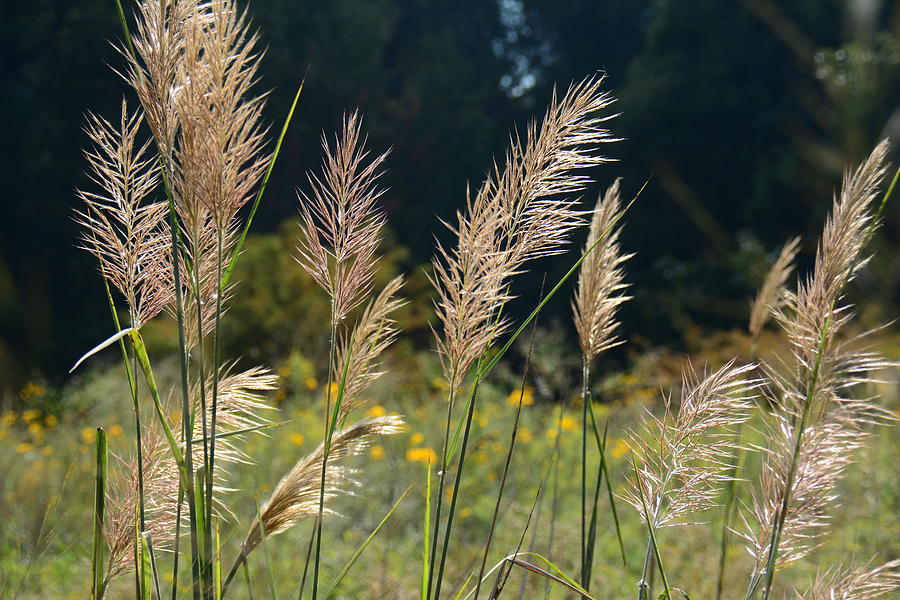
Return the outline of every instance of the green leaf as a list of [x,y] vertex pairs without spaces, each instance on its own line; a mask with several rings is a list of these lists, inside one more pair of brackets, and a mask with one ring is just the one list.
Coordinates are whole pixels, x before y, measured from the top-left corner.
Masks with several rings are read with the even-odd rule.
[[219,519],[215,520],[214,536],[215,540],[214,569],[214,576],[215,596],[216,600],[221,600],[223,591],[222,588],[222,573],[221,550],[221,544],[219,526]]
[[73,367],[69,371],[70,374],[75,371],[85,360],[109,346],[113,344],[132,332],[134,328],[126,328],[114,334],[94,347],[77,360]]
[[152,572],[153,570],[151,556],[152,556],[149,544],[148,533],[146,532],[140,533],[139,531],[138,536],[140,544],[139,547],[139,562],[140,598],[147,600],[152,600],[153,596],[152,587]]
[[204,558],[207,542],[206,533],[207,505],[205,507],[203,491],[205,488],[205,481],[207,473],[205,465],[201,465],[196,471],[194,489],[196,508],[195,517],[196,521],[198,545],[198,555]]

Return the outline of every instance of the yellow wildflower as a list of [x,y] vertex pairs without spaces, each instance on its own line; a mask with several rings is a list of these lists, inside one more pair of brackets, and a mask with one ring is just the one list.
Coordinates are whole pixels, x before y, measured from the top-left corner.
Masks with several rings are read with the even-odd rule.
[[478,426],[482,428],[486,427],[488,425],[489,421],[487,417],[485,416],[480,416],[477,421]]
[[375,445],[370,448],[369,453],[370,457],[376,460],[380,460],[384,458],[385,454],[385,450],[383,446],[379,445]]
[[16,453],[23,454],[28,452],[33,449],[33,445],[31,443],[23,442],[16,445]]
[[37,409],[29,409],[22,412],[22,418],[25,423],[30,423],[35,420],[39,418],[41,414],[41,411]]
[[49,427],[53,427],[57,425],[58,421],[57,417],[54,415],[45,415],[44,420],[45,424]]
[[437,463],[437,453],[431,448],[409,448],[406,453],[406,460],[413,462],[420,462]]
[[524,390],[518,389],[511,391],[507,397],[506,401],[508,405],[518,406],[521,395],[522,406],[531,406],[534,402],[533,388],[530,386],[526,386]]
[[305,441],[305,437],[300,433],[293,433],[290,435],[290,439],[293,444],[297,446],[301,446]]
[[462,507],[459,513],[460,518],[465,518],[470,516],[472,511],[469,507]]
[[566,415],[561,419],[560,427],[564,430],[569,431],[573,431],[578,429],[578,422],[570,416]]
[[616,443],[611,450],[611,454],[614,458],[618,459],[625,455],[630,449],[629,445],[627,443],[624,439],[619,439]]
[[123,435],[123,428],[119,424],[115,424],[110,427],[109,432],[109,436],[113,437],[117,437]]
[[83,443],[87,444],[94,443],[96,436],[96,432],[95,428],[90,427],[86,427],[81,430],[80,436]]
[[45,446],[42,450],[42,454],[46,456],[51,456],[54,452],[54,450],[53,446]]
[[33,422],[29,424],[27,429],[29,433],[36,437],[37,437],[43,434],[43,427],[40,422]]
[[366,417],[381,417],[385,416],[387,411],[382,405],[377,405],[370,408],[366,413]]
[[488,452],[481,450],[475,453],[475,457],[476,461],[480,464],[484,464],[488,462]]
[[546,437],[549,439],[555,439],[558,437],[559,433],[557,429],[555,428],[549,428],[546,432]]
[[410,445],[416,445],[420,444],[425,440],[425,436],[421,433],[417,432],[411,436],[410,441]]
[[17,419],[17,414],[13,411],[5,411],[3,414],[1,420],[3,425],[9,426],[15,423]]
[[533,434],[530,429],[523,427],[519,429],[517,437],[521,442],[526,444],[530,443],[533,439]]
[[303,379],[303,383],[305,387],[309,390],[314,390],[318,387],[318,382],[316,378],[311,376],[308,376]]
[[441,391],[449,391],[449,383],[445,379],[441,377],[437,377],[432,380],[431,384],[434,389]]
[[46,389],[41,384],[34,382],[28,382],[22,389],[20,394],[23,399],[26,400],[43,397],[46,393]]

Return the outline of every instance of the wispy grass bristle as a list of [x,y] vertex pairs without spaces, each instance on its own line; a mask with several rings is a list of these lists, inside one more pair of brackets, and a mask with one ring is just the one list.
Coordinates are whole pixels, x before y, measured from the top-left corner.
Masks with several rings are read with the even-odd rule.
[[336,322],[340,322],[355,308],[360,305],[371,290],[375,268],[377,251],[384,219],[376,203],[385,191],[376,185],[387,153],[371,157],[365,147],[365,139],[361,131],[361,118],[356,111],[344,117],[341,133],[332,145],[323,134],[322,143],[325,155],[321,174],[310,174],[309,179],[312,190],[310,194],[300,193],[301,232],[296,259],[301,265],[328,294],[332,301]]
[[716,371],[700,376],[692,370],[685,371],[680,406],[673,412],[671,396],[664,397],[664,413],[660,418],[648,413],[643,433],[633,433],[627,442],[639,458],[640,478],[631,478],[625,498],[654,529],[683,524],[683,519],[717,505],[721,485],[726,481],[730,466],[728,460],[736,447],[735,428],[749,418],[760,382],[746,377],[755,369],[755,365],[736,366],[733,360]]

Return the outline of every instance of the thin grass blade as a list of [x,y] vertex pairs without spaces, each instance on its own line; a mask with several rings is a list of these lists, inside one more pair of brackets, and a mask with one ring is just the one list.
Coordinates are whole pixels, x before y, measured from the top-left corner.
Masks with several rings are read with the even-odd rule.
[[375,528],[357,549],[345,565],[329,588],[325,595],[326,600],[333,597],[337,588],[343,579],[352,567],[381,529],[390,518],[405,498],[413,486],[410,484]]
[[226,287],[230,281],[235,264],[244,244],[254,217],[267,186],[268,181],[280,152],[282,145],[293,116],[305,83],[305,75],[296,92],[290,108],[284,122],[266,172],[261,182],[259,190],[255,198],[246,222],[222,277],[222,288]]
[[422,568],[422,578],[420,590],[420,600],[426,600],[428,589],[429,559],[430,531],[431,507],[431,464],[429,461],[426,466],[425,512],[423,529],[424,533]]
[[126,328],[114,334],[91,349],[79,358],[69,371],[70,374],[75,371],[85,360],[120,340],[134,331],[132,328]]

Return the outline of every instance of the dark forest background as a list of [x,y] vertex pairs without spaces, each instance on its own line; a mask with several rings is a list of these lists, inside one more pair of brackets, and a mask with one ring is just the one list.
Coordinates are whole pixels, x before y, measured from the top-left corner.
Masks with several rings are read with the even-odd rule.
[[[628,198],[650,181],[627,218],[623,246],[638,253],[627,267],[635,301],[627,304],[622,318],[629,338],[676,347],[708,330],[743,326],[747,303],[772,255],[789,236],[803,234],[806,265],[844,166],[865,156],[880,137],[900,138],[900,2],[868,0],[255,0],[249,9],[267,47],[259,85],[272,90],[267,116],[277,132],[299,81],[308,76],[299,107],[253,229],[257,234],[240,266],[251,298],[233,306],[232,344],[238,353],[276,355],[303,340],[303,319],[314,313],[301,297],[306,289],[289,258],[297,188],[320,162],[320,132],[336,130],[343,110],[361,109],[372,149],[393,148],[387,164],[385,206],[392,229],[388,248],[392,269],[414,273],[409,293],[427,298],[424,276],[436,236],[444,236],[438,218],[450,219],[464,202],[467,182],[477,186],[494,157],[502,157],[510,133],[541,113],[553,89],[597,71],[608,73],[607,86],[619,100],[610,127],[623,140],[605,149],[616,161],[597,170],[598,190],[622,175]],[[93,258],[76,248],[78,233],[72,219],[75,188],[87,186],[82,157],[84,112],[114,115],[126,89],[111,68],[122,63],[114,47],[120,31],[113,0],[5,0],[0,7],[0,113],[4,140],[0,162],[0,389],[13,390],[32,377],[58,381],[81,353],[113,332]],[[900,203],[889,205],[875,263],[858,287],[867,294],[869,309],[893,318],[900,288]],[[552,282],[575,258],[542,265],[520,283],[521,309],[532,306],[545,270]],[[407,314],[411,340],[428,347],[427,312]],[[564,319],[568,300],[562,297],[551,309]]]

